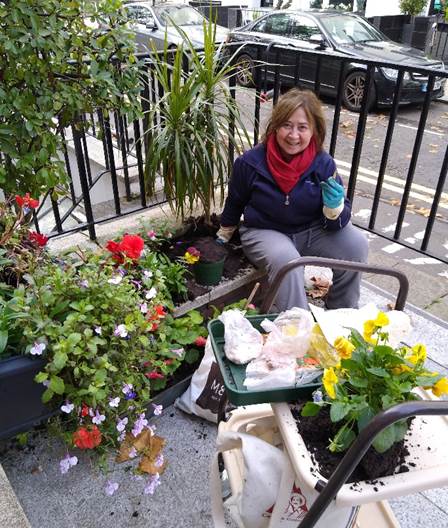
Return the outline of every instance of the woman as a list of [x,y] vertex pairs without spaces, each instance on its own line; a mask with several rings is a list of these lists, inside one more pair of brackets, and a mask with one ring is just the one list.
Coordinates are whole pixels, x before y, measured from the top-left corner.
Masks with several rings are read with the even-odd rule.
[[[283,95],[274,107],[261,144],[246,152],[235,161],[227,199],[221,218],[221,225],[217,239],[228,243],[244,212],[244,220],[239,230],[243,249],[247,257],[255,266],[266,268],[270,283],[285,263],[301,256],[316,256],[363,262],[367,260],[368,247],[366,237],[350,223],[351,204],[344,196],[344,189],[333,158],[322,149],[326,131],[325,120],[320,102],[313,92],[294,88]],[[328,308],[357,307],[360,293],[360,273],[341,270],[333,270],[333,283],[326,302]],[[304,285],[303,268],[297,268],[286,275],[280,287],[275,304],[280,311],[296,306],[308,309]]]

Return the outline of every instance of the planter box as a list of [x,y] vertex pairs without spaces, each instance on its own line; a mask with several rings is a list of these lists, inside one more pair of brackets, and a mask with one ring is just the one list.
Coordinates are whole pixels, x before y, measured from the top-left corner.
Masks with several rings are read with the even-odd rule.
[[17,356],[0,361],[0,439],[8,438],[29,429],[53,415],[57,412],[47,405],[43,404],[41,398],[46,387],[35,382],[34,377],[45,366],[45,360],[41,358],[32,358],[24,356]]
[[[356,486],[349,484],[344,484],[335,497],[335,503],[337,507],[344,507],[363,504],[380,500],[388,499],[429,489],[446,486],[448,482],[448,450],[446,446],[448,431],[448,417],[442,416],[416,416],[412,423],[410,440],[407,444],[409,454],[405,462],[410,466],[409,471],[380,478],[373,481],[357,481]],[[286,447],[297,475],[311,489],[319,489],[318,481],[327,481],[319,472],[308,451],[302,438],[297,430],[296,423],[292,415],[288,403],[279,403],[272,406]],[[424,399],[435,399],[424,391],[416,391]],[[374,484],[381,479],[381,485]]]

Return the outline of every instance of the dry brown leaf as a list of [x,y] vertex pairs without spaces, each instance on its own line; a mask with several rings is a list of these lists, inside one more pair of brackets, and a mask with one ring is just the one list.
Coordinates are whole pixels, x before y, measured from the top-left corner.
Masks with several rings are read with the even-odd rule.
[[121,463],[129,460],[132,458],[128,455],[133,447],[133,443],[135,439],[131,433],[127,433],[122,443],[121,443],[119,451],[116,457],[116,461],[117,463]]
[[153,439],[153,433],[148,429],[144,429],[135,439],[133,443],[133,445],[137,451],[142,452],[147,449],[149,448],[150,449],[152,445]]
[[344,121],[340,123],[340,127],[344,128],[348,128],[352,126],[353,126],[353,121],[351,121],[347,120],[349,121]]
[[437,148],[440,146],[437,144],[430,144],[428,145],[432,148]]
[[41,465],[37,465],[31,469],[31,474],[38,474],[42,472],[43,470],[42,466]]
[[437,153],[440,152],[436,149],[431,149],[430,148],[429,153]]
[[149,449],[145,449],[145,453],[142,457],[139,464],[138,469],[144,472],[152,474],[158,473],[161,474],[165,469],[166,465],[165,461],[161,466],[156,466],[156,461],[162,450],[165,445],[166,441],[162,438],[158,436],[152,436]]

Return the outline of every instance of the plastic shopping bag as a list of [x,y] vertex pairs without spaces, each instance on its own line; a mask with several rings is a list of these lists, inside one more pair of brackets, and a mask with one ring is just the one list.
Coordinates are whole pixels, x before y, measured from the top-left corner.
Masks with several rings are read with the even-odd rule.
[[237,364],[246,364],[251,360],[259,356],[261,352],[263,344],[263,338],[260,332],[252,326],[251,322],[245,318],[245,314],[241,310],[235,309],[230,309],[222,313],[218,318],[224,325],[224,340],[225,338],[224,351],[227,358]]

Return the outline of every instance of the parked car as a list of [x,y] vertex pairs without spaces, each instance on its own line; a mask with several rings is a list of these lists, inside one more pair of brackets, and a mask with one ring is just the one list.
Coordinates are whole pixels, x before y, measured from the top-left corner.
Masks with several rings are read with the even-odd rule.
[[[129,2],[124,5],[130,24],[130,29],[136,34],[137,50],[141,52],[151,51],[151,40],[159,51],[163,49],[166,35],[168,42],[168,46],[173,49],[184,40],[181,33],[177,30],[176,26],[185,32],[194,47],[199,48],[203,47],[203,23],[205,19],[201,13],[189,5],[164,3],[152,6],[152,2]],[[217,44],[226,40],[229,30],[217,24],[215,39]]]
[[[229,35],[228,43],[259,42],[269,44],[273,43],[307,51],[324,50],[326,55],[321,59],[320,72],[320,89],[322,94],[336,95],[341,61],[334,59],[331,55],[340,54],[361,60],[368,59],[380,62],[389,61],[401,66],[444,70],[443,62],[429,58],[421,51],[392,41],[364,19],[354,14],[324,11],[316,11],[304,12],[292,10],[274,11],[243,27],[233,30]],[[361,106],[367,67],[354,61],[347,64],[343,90],[343,103],[350,110],[359,111]],[[393,99],[398,69],[378,67],[375,70],[370,99],[368,103],[369,108],[375,104],[382,105],[390,105]],[[238,81],[242,86],[252,86],[254,82],[257,52],[256,46],[248,44],[240,49],[237,45]],[[429,76],[418,73],[405,72],[400,103],[420,102],[424,100]],[[303,54],[300,65],[299,85],[313,88],[318,60],[317,55]],[[281,52],[279,62],[284,66],[281,70],[281,78],[282,85],[294,84],[295,70],[295,63],[299,55],[286,52]],[[442,96],[445,79],[436,77],[432,97],[437,98]],[[273,80],[274,69],[271,65],[268,69],[268,80]],[[275,56],[271,48],[269,62],[274,63]]]

